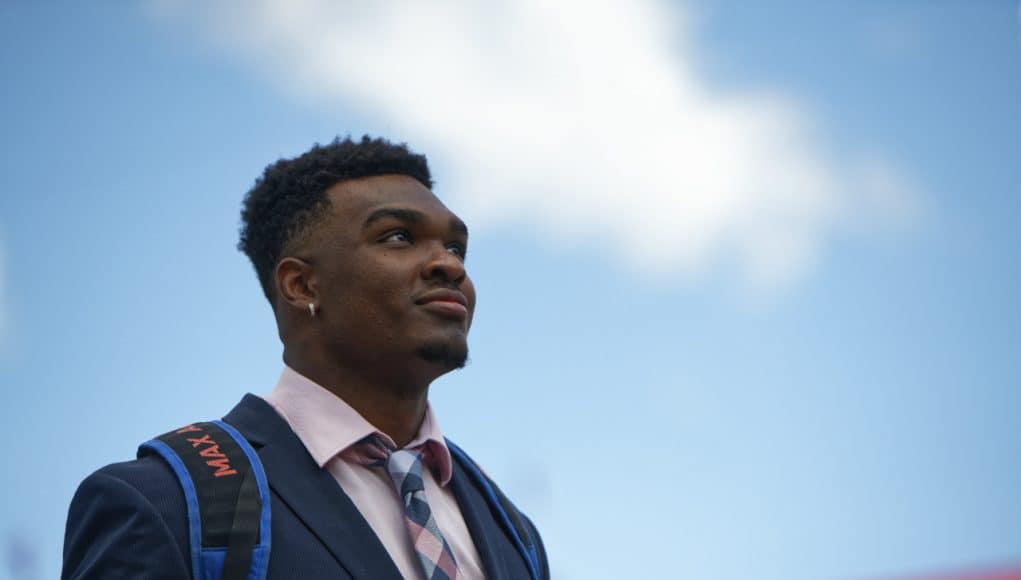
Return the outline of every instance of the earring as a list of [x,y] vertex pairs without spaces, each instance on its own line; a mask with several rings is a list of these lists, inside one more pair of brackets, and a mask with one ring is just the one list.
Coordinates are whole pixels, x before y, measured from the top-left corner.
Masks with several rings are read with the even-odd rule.
[[315,319],[316,313],[316,308],[314,303],[309,303],[308,306],[311,318]]

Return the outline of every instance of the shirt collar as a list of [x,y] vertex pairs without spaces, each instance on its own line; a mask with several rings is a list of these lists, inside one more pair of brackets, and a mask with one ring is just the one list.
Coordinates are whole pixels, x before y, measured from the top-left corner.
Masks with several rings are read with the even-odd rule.
[[[390,437],[380,431],[341,398],[286,365],[273,391],[264,398],[287,422],[320,467],[368,435],[377,434],[391,447],[396,447]],[[445,486],[452,476],[451,455],[428,402],[425,415],[416,435],[406,448],[422,447],[437,473],[439,483]]]

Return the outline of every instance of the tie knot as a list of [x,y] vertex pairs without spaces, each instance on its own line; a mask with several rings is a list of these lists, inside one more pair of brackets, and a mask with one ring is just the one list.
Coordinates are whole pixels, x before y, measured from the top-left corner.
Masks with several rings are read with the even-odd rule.
[[394,449],[388,442],[376,434],[372,434],[365,437],[344,451],[341,455],[347,460],[362,465],[379,467],[385,465]]
[[385,467],[387,472],[399,494],[403,497],[410,493],[424,490],[424,483],[422,477],[423,448],[419,447],[412,449],[396,449],[385,439],[376,434],[372,434],[362,439],[345,451],[344,457],[350,461],[363,465],[375,467]]
[[408,494],[424,491],[424,484],[422,476],[422,451],[402,449],[393,451],[386,462],[386,467],[396,489],[401,497],[407,498]]

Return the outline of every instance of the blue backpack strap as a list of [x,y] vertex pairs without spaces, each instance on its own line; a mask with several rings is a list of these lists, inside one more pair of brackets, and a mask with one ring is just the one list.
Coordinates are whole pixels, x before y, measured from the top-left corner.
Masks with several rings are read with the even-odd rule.
[[507,529],[515,546],[526,562],[533,580],[542,580],[540,576],[540,565],[536,545],[518,510],[496,485],[464,451],[450,440],[445,438],[447,446],[451,453],[462,466],[486,499],[488,505],[502,525]]
[[192,558],[192,576],[196,580],[265,580],[270,552],[270,499],[265,472],[256,452],[240,433],[222,420],[192,424],[167,433],[142,444],[138,452],[139,457],[152,453],[159,455],[169,464],[181,484],[188,510],[189,541]]

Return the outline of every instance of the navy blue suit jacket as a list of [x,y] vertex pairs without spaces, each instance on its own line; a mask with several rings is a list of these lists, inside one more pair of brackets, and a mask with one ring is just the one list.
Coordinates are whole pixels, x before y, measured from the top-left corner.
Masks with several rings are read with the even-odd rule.
[[[318,579],[401,580],[399,571],[365,519],[329,472],[321,470],[285,421],[264,400],[248,394],[223,420],[235,427],[255,447],[267,474],[271,495],[272,523],[272,546],[268,577],[272,579]],[[184,579],[192,577],[185,498],[175,475],[161,457],[152,455],[102,468],[85,479],[72,500],[65,534],[63,579],[106,579],[117,578]],[[450,485],[490,580],[528,580],[528,566],[514,546],[510,532],[493,516],[487,503],[455,457]],[[538,547],[543,578],[550,577],[546,555],[534,525],[523,517]]]

